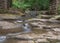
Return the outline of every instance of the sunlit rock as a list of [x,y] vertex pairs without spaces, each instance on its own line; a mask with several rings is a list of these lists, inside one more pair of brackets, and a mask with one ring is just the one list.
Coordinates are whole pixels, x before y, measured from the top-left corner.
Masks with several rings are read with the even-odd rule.
[[0,26],[2,26],[2,29],[8,29],[20,27],[18,24],[11,23],[6,21],[0,21]]
[[59,32],[60,32],[60,28],[53,28],[54,31]]
[[44,39],[37,39],[36,43],[48,43],[48,40]]

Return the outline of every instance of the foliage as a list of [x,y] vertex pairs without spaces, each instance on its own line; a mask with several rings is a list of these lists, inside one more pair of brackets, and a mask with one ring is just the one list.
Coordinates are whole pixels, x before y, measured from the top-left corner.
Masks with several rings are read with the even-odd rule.
[[13,6],[14,8],[18,8],[25,9],[30,6],[30,5],[26,3],[23,1],[22,2],[19,0],[14,0],[13,2]]
[[48,9],[49,5],[49,0],[13,0],[13,7],[15,8],[19,8],[24,9],[29,8],[32,9],[30,8],[36,9],[34,8],[41,10],[45,9],[43,10]]

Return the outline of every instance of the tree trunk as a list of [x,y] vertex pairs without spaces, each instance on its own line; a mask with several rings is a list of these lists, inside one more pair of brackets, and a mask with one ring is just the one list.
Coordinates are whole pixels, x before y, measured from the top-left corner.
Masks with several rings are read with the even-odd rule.
[[11,7],[12,1],[13,0],[0,0],[0,9],[9,9]]
[[59,14],[57,12],[58,4],[58,0],[50,0],[50,6],[49,13],[54,15]]
[[12,1],[13,0],[0,0],[0,13],[4,13],[8,12],[9,8],[11,7]]

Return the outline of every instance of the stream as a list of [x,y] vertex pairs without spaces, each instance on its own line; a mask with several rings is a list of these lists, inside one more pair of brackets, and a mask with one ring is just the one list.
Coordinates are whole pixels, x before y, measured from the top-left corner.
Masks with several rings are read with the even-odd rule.
[[[59,27],[58,29],[52,28],[56,31],[52,31],[47,29],[48,30],[44,29],[40,29],[39,27],[33,27],[32,29],[28,23],[24,23],[26,24],[23,24],[22,29],[23,27],[23,32],[27,34],[21,34],[21,37],[19,36],[17,32],[15,33],[17,33],[16,38],[14,35],[13,37],[15,38],[7,38],[7,36],[1,35],[0,36],[0,43],[38,43],[42,43],[42,41],[45,43],[60,43],[60,34],[59,36],[60,32],[59,34],[60,30],[58,33]],[[25,38],[23,37],[28,38],[28,37],[31,38],[35,38],[32,40],[28,40],[24,39],[26,40],[20,39],[18,38]],[[38,22],[36,25],[39,25]],[[32,23],[33,24],[35,25],[36,24]],[[51,24],[50,22],[49,26]],[[20,22],[19,20],[18,22]],[[56,26],[57,26],[57,25],[56,24]],[[30,32],[31,32],[31,33],[30,34]],[[20,33],[19,32],[19,34],[20,34]],[[28,33],[29,33],[29,34],[28,35]],[[55,34],[56,34],[56,35],[55,36]],[[36,41],[37,42],[35,42],[35,41]]]

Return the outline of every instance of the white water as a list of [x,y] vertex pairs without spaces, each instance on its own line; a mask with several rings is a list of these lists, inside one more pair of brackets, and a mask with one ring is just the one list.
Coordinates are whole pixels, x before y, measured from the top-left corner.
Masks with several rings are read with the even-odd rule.
[[6,40],[6,36],[0,36],[0,43],[2,43]]
[[31,32],[31,28],[29,24],[27,23],[25,23],[22,27],[25,33],[26,32]]

